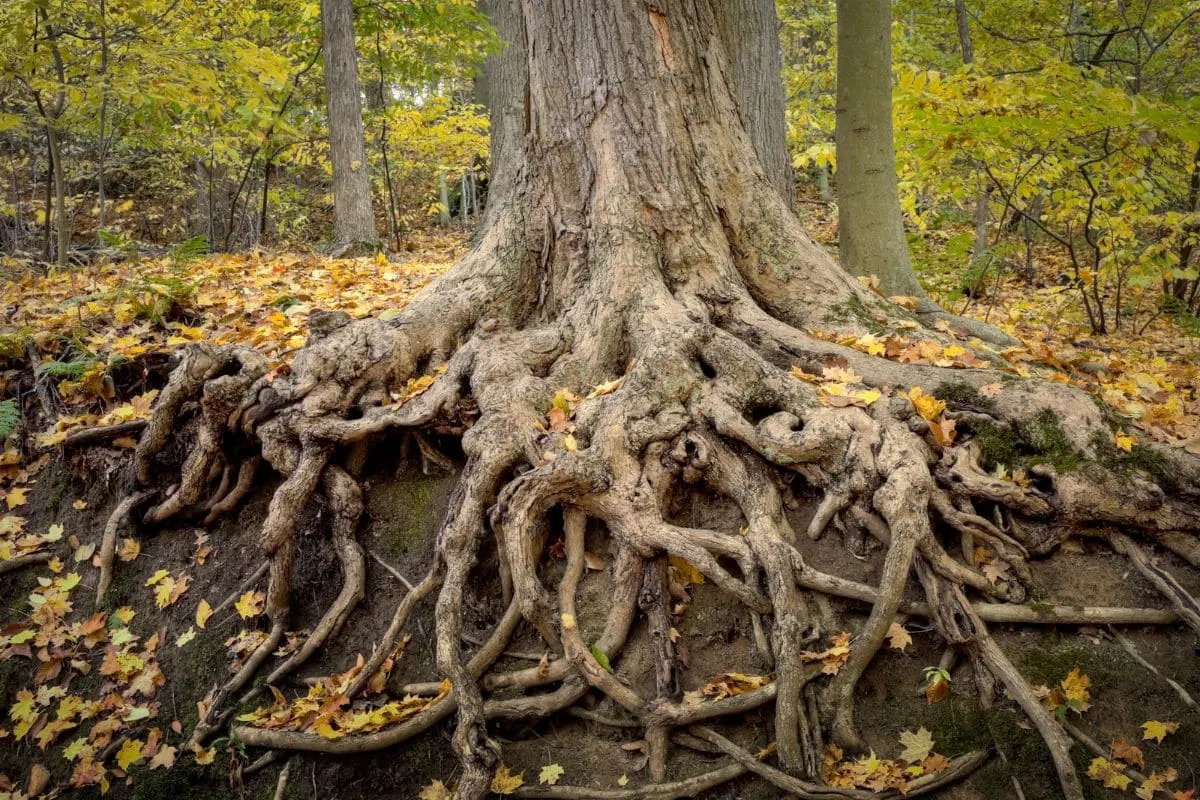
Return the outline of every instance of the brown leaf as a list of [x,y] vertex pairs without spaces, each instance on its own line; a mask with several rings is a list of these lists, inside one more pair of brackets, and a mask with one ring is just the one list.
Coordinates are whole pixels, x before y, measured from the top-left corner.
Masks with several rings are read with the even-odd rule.
[[927,698],[927,704],[932,705],[946,698],[950,692],[950,683],[939,677],[936,677],[927,685],[925,693]]
[[893,622],[889,628],[887,634],[890,648],[897,649],[902,651],[913,642],[912,637],[904,626],[898,623]]
[[26,794],[32,797],[42,794],[48,786],[51,777],[49,771],[40,763],[35,763],[31,768],[27,783],[27,787]]
[[1138,747],[1132,744],[1122,737],[1122,738],[1115,740],[1110,744],[1110,750],[1114,758],[1119,759],[1127,763],[1145,767],[1145,763],[1143,751]]

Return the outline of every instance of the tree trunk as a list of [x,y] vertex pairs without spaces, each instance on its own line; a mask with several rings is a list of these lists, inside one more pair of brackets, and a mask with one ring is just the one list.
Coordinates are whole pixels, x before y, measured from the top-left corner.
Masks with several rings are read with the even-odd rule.
[[[287,372],[266,379],[270,364],[248,348],[197,347],[187,352],[160,395],[134,456],[137,482],[177,486],[143,517],[154,525],[204,502],[216,460],[251,451],[282,476],[258,535],[270,572],[265,605],[273,634],[208,704],[191,740],[211,735],[287,629],[296,547],[319,492],[346,584],[313,632],[267,679],[273,685],[336,634],[363,595],[361,553],[354,539],[368,489],[351,475],[371,446],[390,435],[461,431],[464,464],[427,574],[396,608],[392,624],[346,694],[355,696],[395,651],[414,605],[436,590],[436,666],[451,688],[400,724],[331,739],[310,731],[238,725],[233,735],[247,746],[350,754],[392,746],[457,713],[452,745],[461,765],[455,798],[474,800],[486,795],[502,753],[488,720],[543,720],[598,691],[653,735],[652,757],[665,759],[669,728],[772,703],[779,762],[771,780],[817,795],[823,725],[840,747],[863,747],[854,722],[855,690],[900,611],[916,563],[938,633],[1003,674],[1050,745],[1068,800],[1084,797],[1059,726],[991,641],[961,587],[994,599],[1023,602],[1026,586],[1018,576],[1000,586],[944,550],[933,524],[987,543],[1017,576],[1028,575],[1022,533],[1051,519],[1080,525],[1095,519],[1143,530],[1200,531],[1200,462],[1179,449],[1155,448],[1182,494],[1120,477],[1099,464],[1097,446],[1112,436],[1091,397],[1068,385],[1015,378],[997,369],[947,369],[888,360],[845,345],[881,328],[945,347],[957,341],[935,329],[911,333],[912,317],[861,286],[811,240],[766,177],[738,113],[715,0],[648,5],[640,0],[520,0],[527,77],[518,134],[503,121],[494,197],[473,250],[386,321],[313,314],[312,335]],[[623,659],[648,564],[664,555],[685,559],[751,617],[757,657],[774,665],[771,685],[729,704],[678,702],[613,675],[639,663]],[[805,533],[816,539],[829,527],[877,536],[886,547],[876,588],[822,573],[806,562],[784,507],[797,483],[821,495]],[[814,588],[865,598],[874,605],[838,674],[818,696],[802,655],[812,625],[804,593]],[[1047,413],[1055,420],[1053,441],[1067,443],[1090,467],[1060,476],[1041,464],[1027,485],[995,478],[981,465],[972,430],[1004,430],[1042,456],[1046,439],[1021,434]],[[464,599],[494,591],[475,567],[482,552],[495,544],[494,633],[469,659],[464,652]],[[671,508],[688,507],[698,486],[730,502],[728,531],[676,525]],[[503,671],[494,664],[522,621],[556,658],[528,670]],[[600,604],[577,592],[585,567],[585,540],[595,536],[613,557]],[[160,467],[191,409],[199,430],[176,477]],[[943,393],[951,419],[917,408],[900,387]],[[973,511],[973,501],[1006,508],[1006,519],[1037,519],[1002,530]],[[561,537],[566,558],[561,571],[543,569],[549,532]],[[963,339],[961,346],[1003,368],[991,353]],[[663,628],[660,604],[647,597],[646,609]],[[796,375],[826,376],[824,389]],[[876,388],[864,398],[848,395],[860,385]],[[982,402],[979,389],[1004,384]]]
[[926,296],[914,273],[902,222],[893,139],[891,49],[892,8],[890,0],[839,0],[837,7],[837,60],[836,139],[839,212],[839,249],[841,266],[853,275],[877,277],[884,295]]
[[106,218],[106,205],[105,176],[108,141],[106,134],[108,102],[108,94],[107,79],[109,51],[106,10],[106,0],[99,0],[100,44],[101,57],[100,72],[102,95],[98,121],[97,188],[98,208],[96,230],[97,246],[104,246],[103,235]]
[[440,225],[448,227],[451,223],[451,217],[449,203],[449,188],[446,173],[443,169],[438,175],[439,197],[440,206],[439,217]]
[[48,123],[46,129],[48,147],[52,157],[52,164],[57,238],[56,263],[59,267],[66,267],[68,259],[71,233],[66,211],[66,185],[62,157],[61,141],[53,123]]
[[729,67],[734,95],[743,122],[768,181],[781,194],[789,208],[795,208],[795,188],[787,142],[785,94],[782,78],[782,53],[779,37],[780,24],[774,0],[729,0],[716,6],[718,29],[729,60]]
[[54,149],[51,144],[49,129],[47,126],[46,135],[47,168],[44,195],[44,220],[42,242],[42,259],[45,263],[50,261],[52,253],[53,207],[55,167]]
[[510,159],[518,158],[528,129],[528,119],[526,115],[528,86],[528,68],[524,19],[520,12],[517,0],[483,0],[482,5],[493,27],[503,43],[501,49],[487,58],[484,63],[479,88],[482,101],[489,107],[490,154],[489,197],[502,197],[508,189],[500,182],[513,172],[505,166]]
[[970,31],[969,16],[965,0],[955,0],[955,8],[956,24],[963,63],[968,65],[974,63],[974,54],[973,43]]
[[360,245],[377,246],[378,242],[372,205],[371,189],[366,160],[354,29],[353,6],[351,0],[321,0],[321,13],[331,165],[333,170],[334,224],[333,240],[336,245],[353,247]]

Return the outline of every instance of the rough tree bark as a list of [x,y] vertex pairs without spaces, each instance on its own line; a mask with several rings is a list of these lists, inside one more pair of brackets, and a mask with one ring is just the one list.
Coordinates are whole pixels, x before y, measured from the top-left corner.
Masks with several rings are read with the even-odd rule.
[[320,0],[330,153],[333,175],[334,205],[334,245],[340,247],[378,244],[366,158],[354,28],[353,7],[351,0]]
[[717,6],[718,28],[729,62],[729,71],[734,97],[744,124],[768,181],[781,194],[789,208],[795,209],[795,188],[787,142],[785,107],[786,96],[782,79],[782,53],[779,37],[780,24],[774,0],[729,0]]
[[[165,386],[133,459],[138,483],[162,489],[144,519],[153,524],[194,508],[213,516],[234,508],[252,484],[260,459],[282,476],[259,537],[270,571],[266,606],[273,632],[241,672],[215,694],[192,739],[199,742],[228,720],[233,699],[274,650],[287,623],[296,536],[313,495],[322,494],[346,587],[302,647],[270,673],[275,682],[335,634],[362,595],[362,552],[353,540],[365,491],[353,476],[367,448],[384,435],[460,429],[465,464],[438,537],[431,571],[406,597],[351,694],[387,659],[416,603],[436,593],[436,667],[453,688],[411,719],[380,731],[328,740],[314,733],[239,726],[234,733],[247,746],[348,753],[393,746],[457,712],[453,746],[461,765],[456,797],[483,797],[501,753],[487,720],[546,718],[595,690],[631,712],[664,752],[669,728],[774,702],[780,770],[754,767],[771,781],[809,796],[859,798],[864,794],[816,787],[822,727],[844,746],[855,747],[854,690],[898,611],[931,615],[940,633],[1002,679],[1048,740],[1070,799],[1082,798],[1063,733],[987,634],[983,614],[962,589],[1005,600],[1024,596],[1020,577],[996,586],[941,547],[934,528],[987,544],[1021,577],[1030,551],[1047,552],[1054,544],[1025,532],[1028,519],[1068,526],[1100,519],[1147,533],[1200,531],[1200,461],[1178,451],[1147,448],[1171,483],[1147,473],[1117,474],[1101,463],[1112,433],[1092,398],[1068,386],[1015,379],[994,369],[948,370],[874,358],[809,331],[856,337],[870,330],[910,331],[912,316],[861,287],[812,242],[766,178],[738,115],[715,0],[648,5],[637,0],[521,0],[513,25],[524,66],[519,112],[505,117],[495,194],[474,249],[391,320],[351,320],[336,314],[313,316],[311,339],[284,376],[271,375],[264,358],[245,348],[192,347]],[[761,691],[702,706],[672,701],[665,681],[645,697],[601,666],[596,652],[617,666],[640,600],[652,627],[663,623],[647,567],[664,554],[682,557],[761,621],[756,639],[777,678]],[[801,556],[784,510],[788,475],[822,494],[807,536],[829,529],[876,536],[888,545],[880,586],[872,588],[821,572]],[[817,701],[800,654],[810,590],[853,597],[874,605],[852,644],[850,660]],[[793,366],[815,373],[839,364],[875,387],[953,388],[946,413],[959,424],[959,440],[940,444],[909,400],[895,393],[866,408],[825,406],[816,387],[792,375]],[[1088,468],[1062,475],[1043,464],[1026,487],[983,471],[972,432],[986,429],[1010,436],[1035,454],[1068,447]],[[476,555],[494,540],[507,610],[488,641],[468,657],[463,644],[463,603]],[[663,517],[669,499],[707,485],[741,509],[744,525],[728,532],[682,527]],[[585,523],[608,534],[617,553],[605,609],[576,605]],[[519,625],[529,625],[556,656],[547,666],[504,673],[490,669]],[[547,524],[563,526],[567,568],[557,586],[547,586],[541,569]],[[755,760],[721,738],[735,763],[674,787],[705,787],[736,776]],[[569,418],[547,426],[548,401],[563,388],[582,398]],[[167,444],[183,429],[193,438],[177,480],[166,467]],[[928,601],[919,609],[900,601],[915,563]],[[579,630],[595,614],[607,618],[602,635],[589,647]],[[398,403],[410,378],[437,376],[425,392]],[[982,399],[977,390],[1003,378],[1003,391]],[[239,480],[217,481],[224,464]],[[1178,585],[1161,578],[1179,606]]]

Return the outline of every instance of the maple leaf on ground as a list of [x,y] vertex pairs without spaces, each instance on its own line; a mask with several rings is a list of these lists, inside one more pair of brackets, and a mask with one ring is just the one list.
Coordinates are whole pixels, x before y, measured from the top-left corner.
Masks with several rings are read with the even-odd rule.
[[206,626],[207,622],[211,617],[214,612],[212,607],[206,599],[201,599],[197,607],[195,615],[195,621],[197,626],[203,630]]
[[831,647],[823,651],[805,651],[801,654],[804,661],[818,661],[823,663],[822,674],[836,675],[842,666],[848,660],[850,649],[850,633],[842,632],[831,638]]
[[760,688],[770,683],[772,679],[768,676],[755,676],[738,673],[726,673],[715,676],[708,681],[701,690],[704,695],[718,699],[735,696]]
[[1010,580],[1009,565],[1005,562],[998,559],[994,559],[983,565],[982,572],[990,583],[994,585],[1000,580]]
[[1131,785],[1133,780],[1124,774],[1122,765],[1101,757],[1092,759],[1087,772],[1088,776],[1108,788],[1124,791]]
[[17,507],[27,504],[27,495],[28,489],[24,488],[14,488],[5,496],[5,500],[8,510],[12,510]]
[[215,747],[204,749],[196,745],[193,751],[196,763],[200,765],[208,765],[214,762],[216,751]]
[[945,756],[937,753],[933,753],[921,762],[921,767],[924,774],[935,774],[947,769],[951,761]]
[[258,616],[262,613],[265,600],[265,594],[261,591],[252,591],[245,592],[234,605],[242,619],[247,619]]
[[506,765],[502,763],[496,768],[490,787],[492,792],[502,795],[508,795],[512,794],[524,783],[523,778],[523,772],[514,775]]
[[539,784],[544,784],[555,785],[564,773],[564,769],[557,763],[553,763],[542,767],[539,776]]
[[1165,790],[1165,784],[1172,782],[1177,779],[1178,775],[1174,768],[1168,768],[1161,772],[1155,772],[1146,778],[1135,792],[1136,796],[1143,800],[1152,800],[1156,791]]
[[163,746],[155,755],[149,763],[148,768],[152,770],[160,768],[169,769],[173,767],[175,763],[177,755],[177,748],[170,746]]
[[117,762],[119,767],[123,770],[128,771],[129,767],[138,762],[142,759],[143,742],[140,739],[126,739],[117,754]]
[[929,757],[932,751],[934,744],[931,732],[921,726],[916,733],[906,730],[902,731],[900,735],[900,743],[905,747],[898,758],[912,764],[919,764]]
[[912,637],[904,626],[898,623],[893,622],[889,628],[887,633],[887,637],[891,648],[903,651],[908,645],[912,644]]
[[1179,728],[1179,723],[1175,722],[1164,722],[1155,720],[1151,720],[1141,724],[1144,732],[1143,740],[1154,740],[1160,743],[1166,736],[1177,732]]
[[116,551],[116,555],[122,562],[129,562],[135,560],[140,553],[141,546],[137,540],[132,538],[124,538],[121,545]]
[[1129,764],[1145,767],[1144,755],[1142,750],[1122,737],[1110,743],[1110,750],[1114,758],[1122,760]]
[[937,419],[946,408],[945,402],[925,393],[920,386],[911,387],[906,395],[920,416],[931,422]]

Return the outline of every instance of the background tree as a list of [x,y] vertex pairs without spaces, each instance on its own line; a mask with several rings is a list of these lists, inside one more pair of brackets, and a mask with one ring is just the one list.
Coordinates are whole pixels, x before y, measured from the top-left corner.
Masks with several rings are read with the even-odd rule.
[[334,216],[333,241],[341,248],[363,245],[373,246],[378,244],[365,149],[352,0],[321,0],[321,13],[329,135],[330,160],[333,172]]
[[840,264],[853,275],[878,278],[881,289],[886,295],[925,296],[913,270],[903,226],[898,191],[892,119],[891,43],[892,7],[890,0],[840,0],[837,5],[837,112],[836,137],[839,183],[839,244]]

